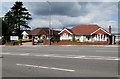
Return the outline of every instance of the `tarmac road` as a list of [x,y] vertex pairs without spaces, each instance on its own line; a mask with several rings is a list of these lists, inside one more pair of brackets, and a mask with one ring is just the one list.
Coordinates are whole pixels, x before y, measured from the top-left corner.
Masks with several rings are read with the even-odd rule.
[[2,76],[5,77],[118,77],[118,59],[119,61],[118,54],[118,47],[116,46],[3,46],[2,49],[3,54],[2,63]]

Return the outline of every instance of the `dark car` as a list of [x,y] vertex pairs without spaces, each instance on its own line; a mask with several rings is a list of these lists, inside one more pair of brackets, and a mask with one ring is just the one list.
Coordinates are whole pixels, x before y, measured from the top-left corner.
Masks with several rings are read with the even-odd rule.
[[39,43],[43,43],[43,40],[41,39],[39,39]]

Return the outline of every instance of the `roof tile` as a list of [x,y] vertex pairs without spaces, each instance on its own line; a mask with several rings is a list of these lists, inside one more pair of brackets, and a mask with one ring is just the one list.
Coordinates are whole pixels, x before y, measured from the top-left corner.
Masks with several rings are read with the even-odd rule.
[[78,25],[72,28],[71,29],[72,32],[77,35],[84,34],[90,34],[96,30],[100,28],[102,28],[97,25]]

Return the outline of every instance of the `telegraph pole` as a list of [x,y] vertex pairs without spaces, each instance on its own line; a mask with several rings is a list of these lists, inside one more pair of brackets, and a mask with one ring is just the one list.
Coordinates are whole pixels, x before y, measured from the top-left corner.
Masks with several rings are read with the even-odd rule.
[[49,6],[49,45],[51,45],[51,32],[50,27],[51,29],[51,4],[48,0],[47,2]]

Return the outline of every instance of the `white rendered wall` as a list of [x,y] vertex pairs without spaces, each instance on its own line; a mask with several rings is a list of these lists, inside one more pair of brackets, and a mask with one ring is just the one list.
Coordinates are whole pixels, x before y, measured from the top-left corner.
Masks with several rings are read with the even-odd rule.
[[27,33],[25,32],[27,31],[23,31],[22,35],[23,35],[22,39],[29,39],[29,37]]
[[72,35],[67,35],[61,34],[60,36],[60,40],[72,40]]

